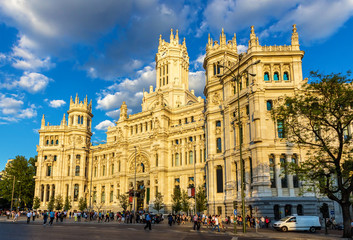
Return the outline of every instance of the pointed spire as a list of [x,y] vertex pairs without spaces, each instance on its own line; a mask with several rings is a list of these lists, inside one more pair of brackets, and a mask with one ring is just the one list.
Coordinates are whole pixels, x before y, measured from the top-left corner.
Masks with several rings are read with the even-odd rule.
[[172,43],[173,39],[174,41],[173,29],[171,29],[170,39],[170,43]]
[[87,96],[87,94],[84,100],[84,106],[87,106],[88,101]]
[[254,26],[251,26],[251,31],[249,44],[249,48],[257,46],[257,42],[258,42],[256,38],[257,38],[254,30]]
[[182,43],[185,48],[186,46],[185,36],[183,39],[183,43]]
[[179,44],[179,39],[178,32],[178,28],[176,31],[175,39],[178,44]]
[[41,127],[42,129],[45,125],[45,115],[43,114],[41,122]]
[[127,119],[127,106],[125,101],[124,100],[120,108],[120,116],[119,121],[121,121]]
[[162,35],[160,33],[159,40],[159,45],[161,45],[162,41]]
[[73,103],[73,99],[71,95],[70,97],[70,105],[74,104]]
[[76,92],[75,104],[79,104],[78,92],[77,94]]
[[299,50],[299,38],[296,26],[296,24],[295,24],[291,27],[293,27],[292,31],[292,35],[291,40],[292,50]]
[[224,33],[224,29],[222,27],[222,31],[220,37],[220,45],[222,46],[226,45],[226,37]]
[[61,124],[62,126],[66,125],[66,117],[64,112],[63,116],[63,120],[62,118]]
[[210,34],[208,34],[208,45],[211,45],[211,41]]
[[237,53],[237,44],[236,39],[236,35],[234,32],[234,35],[232,39],[232,41],[233,49],[236,50]]

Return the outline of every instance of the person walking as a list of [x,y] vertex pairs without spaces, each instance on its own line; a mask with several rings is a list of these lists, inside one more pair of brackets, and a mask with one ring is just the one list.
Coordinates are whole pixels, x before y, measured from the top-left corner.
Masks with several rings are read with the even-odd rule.
[[146,216],[145,221],[146,219],[146,226],[144,227],[145,231],[148,226],[149,230],[151,230],[151,218],[150,213],[147,213]]
[[219,224],[219,220],[217,214],[214,219],[214,228],[213,226],[212,231],[216,229],[217,228],[218,228],[218,232],[220,232]]
[[196,213],[193,218],[194,225],[193,226],[193,230],[196,230],[198,221],[198,216]]
[[34,222],[35,221],[36,213],[34,210],[32,213],[32,221]]
[[43,226],[46,226],[47,224],[48,214],[46,210],[45,210],[43,214]]
[[173,221],[173,217],[171,213],[168,215],[168,223],[171,228]]
[[52,209],[49,214],[50,219],[49,223],[51,227],[52,226],[55,215],[54,211]]
[[31,223],[30,222],[31,216],[32,218],[32,213],[29,211],[28,210],[27,217],[27,224]]

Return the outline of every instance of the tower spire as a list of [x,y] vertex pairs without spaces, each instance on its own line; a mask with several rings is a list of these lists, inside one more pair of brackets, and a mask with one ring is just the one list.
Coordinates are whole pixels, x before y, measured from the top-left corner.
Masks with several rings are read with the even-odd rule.
[[64,112],[63,116],[63,120],[62,118],[61,124],[62,126],[66,125],[66,117]]
[[295,24],[291,27],[293,27],[292,30],[292,35],[291,40],[292,50],[299,50],[299,38],[296,26],[296,24]]
[[171,44],[174,39],[173,30],[171,27],[170,41]]
[[41,122],[41,127],[42,129],[45,125],[45,115],[43,114]]
[[178,28],[176,31],[175,39],[178,44],[179,44],[179,39],[178,32]]
[[253,48],[251,47],[256,47],[258,44],[258,40],[254,30],[254,26],[251,26],[251,30],[249,44],[249,49]]

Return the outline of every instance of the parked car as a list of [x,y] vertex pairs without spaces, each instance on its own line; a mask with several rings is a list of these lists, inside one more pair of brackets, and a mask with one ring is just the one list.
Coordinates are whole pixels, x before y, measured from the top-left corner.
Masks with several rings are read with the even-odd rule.
[[273,224],[274,228],[279,231],[280,230],[284,232],[291,231],[309,231],[313,233],[321,229],[321,225],[318,216],[304,216],[292,215],[281,219]]

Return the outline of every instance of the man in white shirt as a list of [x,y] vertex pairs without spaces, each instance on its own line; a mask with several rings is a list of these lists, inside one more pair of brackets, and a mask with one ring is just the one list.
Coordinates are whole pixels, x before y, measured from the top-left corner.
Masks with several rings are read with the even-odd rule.
[[214,226],[212,230],[212,231],[216,229],[214,228],[218,228],[218,232],[220,232],[219,223],[218,215],[216,215],[214,219]]
[[28,225],[32,216],[32,213],[29,211],[28,210],[27,217],[27,223]]

